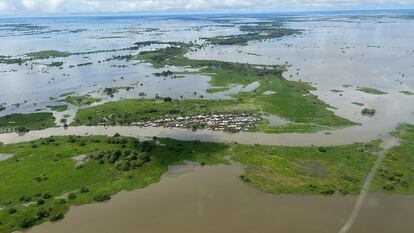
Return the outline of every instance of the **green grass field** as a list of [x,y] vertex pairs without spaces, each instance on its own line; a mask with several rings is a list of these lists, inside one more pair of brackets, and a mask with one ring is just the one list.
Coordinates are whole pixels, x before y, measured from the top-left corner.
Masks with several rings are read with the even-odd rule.
[[108,102],[104,104],[79,110],[75,117],[73,125],[95,125],[101,122],[103,123],[115,125],[126,125],[138,121],[158,119],[162,118],[204,114],[215,113],[231,113],[252,112],[252,106],[241,101],[235,100],[174,100],[167,102],[161,99],[157,100],[151,99],[128,99],[115,102]]
[[382,191],[394,193],[395,192],[402,194],[414,194],[414,125],[403,124],[392,134],[400,139],[400,145],[389,150],[382,165],[379,170],[373,184],[373,191]]
[[35,130],[49,128],[55,126],[55,119],[51,113],[43,112],[37,112],[39,113],[21,114],[13,114],[0,117],[0,129],[3,131],[13,131],[24,132],[30,130]]

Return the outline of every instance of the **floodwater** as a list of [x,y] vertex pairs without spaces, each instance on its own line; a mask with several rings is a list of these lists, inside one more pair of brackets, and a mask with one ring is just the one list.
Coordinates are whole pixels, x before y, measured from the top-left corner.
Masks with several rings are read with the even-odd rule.
[[[176,233],[188,232],[211,233],[209,232],[244,233],[259,232],[263,233],[286,232],[327,233],[337,232],[345,222],[353,206],[355,196],[343,196],[335,195],[330,197],[318,196],[284,195],[276,195],[262,192],[251,187],[240,181],[239,176],[243,170],[239,164],[210,166],[201,167],[193,164],[171,167],[158,183],[153,184],[146,188],[128,192],[124,191],[114,196],[109,202],[73,207],[62,221],[57,223],[46,223],[35,227],[28,233],[85,233],[96,232],[105,233],[120,232],[124,233],[141,232],[151,233],[168,232]],[[414,212],[414,196],[393,196],[382,194],[370,194],[363,207],[360,217],[351,232],[378,233],[387,233],[391,232],[408,233],[414,229],[414,223],[410,220]]]
[[[353,14],[302,14],[284,15],[288,27],[304,29],[303,35],[281,39],[253,42],[246,46],[208,46],[186,55],[195,59],[212,59],[260,64],[292,64],[284,75],[286,79],[310,82],[317,89],[313,92],[330,105],[336,114],[361,124],[356,126],[315,133],[300,134],[226,133],[201,130],[194,132],[185,129],[124,127],[88,127],[52,128],[19,135],[14,133],[0,134],[0,142],[13,143],[47,137],[53,135],[112,135],[116,133],[143,138],[155,136],[187,140],[290,146],[337,145],[381,139],[390,145],[397,143],[389,134],[400,122],[414,123],[414,96],[404,95],[400,91],[414,91],[414,23],[412,13],[387,12],[367,15]],[[355,196],[329,196],[276,195],[261,192],[244,184],[239,178],[244,169],[238,164],[201,167],[191,164],[170,168],[161,181],[146,188],[117,194],[109,202],[72,207],[65,218],[57,223],[47,223],[34,227],[29,233],[105,232],[234,232],[327,233],[338,232],[349,219],[357,200]],[[117,51],[44,60],[25,66],[0,64],[0,101],[6,108],[0,115],[18,112],[30,112],[36,109],[46,110],[46,106],[57,104],[53,99],[59,99],[62,93],[73,91],[78,95],[87,94],[104,98],[103,102],[127,98],[139,98],[138,93],[143,92],[151,99],[154,95],[191,98],[229,98],[227,94],[258,88],[256,82],[245,87],[235,86],[222,93],[209,94],[205,90],[210,87],[208,75],[185,74],[182,78],[156,78],[152,73],[160,71],[147,64],[124,61],[99,62],[116,55],[124,55],[131,51]],[[11,25],[28,23],[43,26],[35,30],[13,30],[8,19],[0,19],[0,55],[21,55],[28,52],[51,49],[76,52],[126,48],[138,41],[156,40],[165,41],[193,41],[205,37],[239,33],[227,20],[234,16],[224,17],[225,22],[211,20],[210,16],[196,17],[118,17],[60,18],[52,21],[48,19],[13,19]],[[364,198],[354,222],[348,233],[366,233],[413,232],[414,196],[387,195],[380,193],[369,193]],[[134,89],[117,93],[112,99],[102,93],[103,88],[132,85]],[[384,95],[366,94],[355,89],[363,86],[377,88],[388,93]],[[272,16],[245,16],[234,17],[234,21],[243,22],[267,19]],[[360,111],[365,107],[377,109],[375,117],[361,116]],[[62,69],[44,66],[53,61],[65,61]],[[58,118],[77,109],[73,105],[67,112],[54,113]],[[90,66],[69,68],[69,66],[92,61]],[[284,124],[284,120],[274,116],[273,124]],[[138,51],[154,49],[156,45],[145,47]],[[172,70],[189,71],[183,68],[167,67]],[[351,103],[364,103],[363,107]]]

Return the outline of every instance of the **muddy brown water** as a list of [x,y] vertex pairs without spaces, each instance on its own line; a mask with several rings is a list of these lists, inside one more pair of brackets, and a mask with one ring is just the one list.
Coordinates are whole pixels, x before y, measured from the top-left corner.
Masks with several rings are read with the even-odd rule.
[[[244,171],[239,164],[210,166],[201,167],[196,165],[172,166],[158,183],[153,184],[146,188],[129,192],[123,191],[113,197],[109,202],[84,205],[71,208],[64,219],[57,223],[47,223],[34,227],[28,233],[88,233],[92,232],[107,233],[119,232],[124,233],[134,233],[138,232],[153,233],[170,232],[175,233],[192,232],[207,233],[214,232],[231,233],[274,232],[287,233],[328,233],[337,232],[346,221],[353,207],[356,197],[335,195],[330,197],[298,195],[276,195],[262,192],[241,182],[238,176]],[[397,232],[401,233],[410,232],[414,229],[414,222],[409,220],[414,213],[414,196],[394,196],[382,194],[370,194],[362,209],[360,216],[350,232],[379,233]]]

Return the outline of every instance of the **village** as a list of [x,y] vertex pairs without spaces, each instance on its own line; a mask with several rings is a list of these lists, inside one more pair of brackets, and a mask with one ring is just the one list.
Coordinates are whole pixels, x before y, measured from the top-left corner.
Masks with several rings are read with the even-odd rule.
[[183,128],[195,130],[200,129],[204,129],[216,131],[239,132],[254,131],[259,120],[261,120],[260,118],[254,117],[248,114],[214,114],[210,115],[201,115],[193,116],[162,118],[164,119],[151,120],[139,122],[135,122],[130,125],[133,125],[143,127],[170,127]]

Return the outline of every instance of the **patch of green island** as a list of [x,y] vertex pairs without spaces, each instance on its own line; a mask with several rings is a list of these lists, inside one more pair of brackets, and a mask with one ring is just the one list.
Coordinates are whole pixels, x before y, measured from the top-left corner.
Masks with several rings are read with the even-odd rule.
[[352,104],[359,106],[364,106],[364,104],[359,102],[352,102]]
[[230,89],[229,87],[213,87],[206,90],[208,93],[216,93],[226,91]]
[[36,130],[48,128],[55,126],[55,119],[52,113],[44,112],[36,112],[38,113],[23,114],[17,113],[19,114],[12,114],[0,117],[0,132],[17,132],[22,133],[27,132],[30,130]]
[[0,233],[6,233],[28,228],[46,221],[55,221],[63,218],[70,206],[108,200],[113,195],[121,191],[142,188],[159,181],[161,176],[168,170],[168,166],[183,164],[187,161],[194,161],[202,165],[229,164],[228,157],[243,164],[246,168],[245,173],[240,176],[241,181],[266,192],[328,195],[336,193],[349,194],[357,194],[361,188],[365,178],[376,158],[372,153],[379,149],[377,140],[371,143],[358,143],[350,145],[327,147],[292,147],[228,144],[193,141],[181,141],[169,139],[155,139],[148,141],[140,141],[134,138],[120,136],[116,133],[113,137],[97,136],[69,136],[51,137],[28,142],[0,146],[0,153],[15,155],[11,158],[0,162],[0,190],[0,208]]
[[76,115],[72,125],[96,125],[102,123],[112,125],[128,125],[135,122],[159,119],[167,117],[191,116],[204,115],[215,113],[249,113],[254,106],[243,101],[235,100],[223,100],[219,101],[213,100],[207,100],[185,99],[181,100],[157,99],[126,99],[115,102],[108,102],[104,104],[79,110]]
[[[45,50],[32,52],[24,54],[23,53],[23,57],[14,57],[10,56],[0,55],[0,63],[7,64],[18,64],[20,65],[26,62],[41,59],[59,58],[63,58],[76,55],[84,55],[101,53],[110,52],[127,51],[132,50],[137,50],[145,46],[148,46],[154,44],[174,44],[174,42],[149,41],[148,41],[142,42],[137,42],[132,46],[124,48],[113,49],[101,50],[97,50],[77,52],[72,52],[53,50]],[[58,67],[64,64],[61,62],[53,62],[47,66],[56,66]],[[81,67],[90,63],[79,64]]]
[[53,106],[46,106],[49,108],[54,111],[61,112],[66,111],[68,109],[68,105],[57,105]]
[[112,97],[121,90],[129,91],[130,90],[134,88],[134,87],[127,86],[125,87],[108,87],[103,89],[103,92],[107,95],[111,97]]
[[43,51],[40,51],[27,53],[26,56],[27,56],[34,59],[44,59],[62,57],[67,57],[72,55],[73,54],[69,52],[65,52],[54,50],[47,50]]
[[264,24],[259,26],[255,25],[246,25],[240,26],[240,30],[243,34],[223,36],[218,36],[210,38],[204,38],[207,42],[216,45],[247,45],[248,42],[253,41],[260,41],[270,39],[279,38],[287,36],[296,35],[301,33],[301,30],[286,28],[279,24]]
[[[271,132],[275,133],[284,132],[309,132],[324,129],[331,129],[335,127],[344,127],[356,124],[355,123],[337,116],[331,111],[327,109],[329,105],[320,100],[314,95],[309,92],[315,89],[307,83],[287,80],[282,77],[282,73],[286,70],[285,66],[276,65],[270,66],[237,63],[212,60],[200,60],[190,59],[184,56],[190,49],[194,49],[196,45],[183,43],[177,43],[168,47],[155,50],[141,52],[137,55],[126,55],[118,59],[139,60],[152,64],[155,68],[162,68],[168,65],[175,66],[194,68],[203,74],[210,74],[211,77],[210,84],[219,88],[227,88],[232,84],[239,84],[245,86],[257,81],[260,85],[255,90],[231,95],[236,101],[215,100],[211,101],[205,100],[205,105],[209,105],[219,102],[218,105],[226,105],[231,109],[235,109],[230,105],[237,103],[246,106],[252,106],[252,113],[260,114],[263,112],[279,116],[293,122],[284,126],[270,126],[265,122],[259,125],[258,130],[265,132]],[[89,116],[94,119],[98,118],[109,117],[99,113],[102,111],[95,111],[109,108],[105,112],[109,113],[114,106],[119,105],[119,109],[126,109],[122,106],[127,102],[122,101],[86,110],[82,110],[78,113],[84,118]],[[142,112],[132,112],[120,111],[111,113],[122,122],[122,117],[127,123],[132,114],[137,119]],[[181,113],[192,115],[191,108],[190,111]],[[153,106],[146,108],[148,112]],[[78,123],[88,123],[83,120]],[[148,119],[156,119],[154,116]],[[273,94],[262,94],[271,92]],[[91,115],[86,116],[86,112]],[[126,113],[127,117],[123,117]]]
[[90,105],[96,102],[99,102],[103,99],[98,98],[94,98],[89,95],[78,96],[74,96],[68,95],[62,100],[60,100],[77,106],[83,106]]
[[356,89],[359,91],[360,91],[371,94],[380,95],[387,94],[387,93],[377,89],[368,87],[360,87]]
[[405,95],[414,95],[414,93],[409,91],[401,91],[399,92]]

